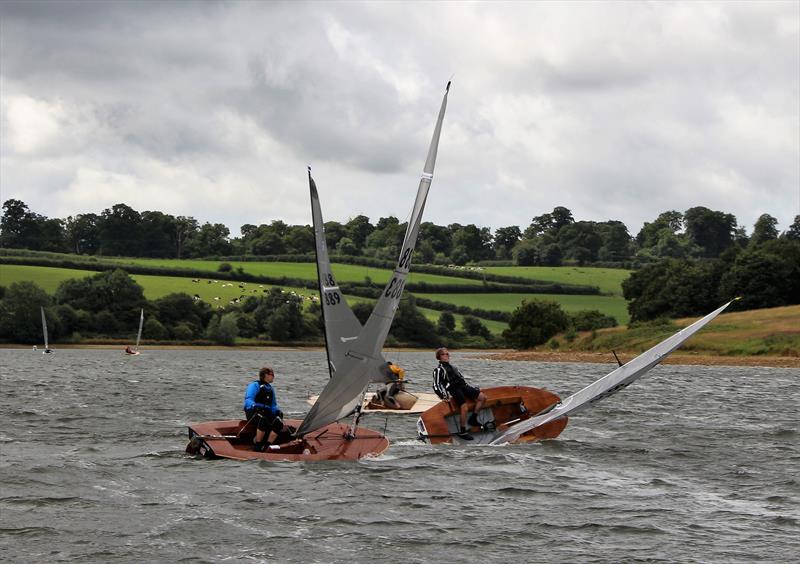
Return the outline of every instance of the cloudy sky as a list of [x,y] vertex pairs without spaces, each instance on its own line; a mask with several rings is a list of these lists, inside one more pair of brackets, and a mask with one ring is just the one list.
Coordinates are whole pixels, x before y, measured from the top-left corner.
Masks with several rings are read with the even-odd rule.
[[445,84],[453,77],[436,172],[424,219],[440,224],[458,223],[492,227],[527,226],[532,217],[565,205],[577,220],[623,220],[633,235],[661,212],[703,206],[733,214],[749,233],[758,215],[769,212],[784,230],[800,210],[800,2],[468,2],[87,2],[0,2],[0,197],[22,199],[34,211],[53,218],[100,211],[122,201],[139,211],[156,210],[228,225],[235,236],[244,223],[310,223],[306,165],[312,164],[326,220],[345,221],[354,215],[408,217]]

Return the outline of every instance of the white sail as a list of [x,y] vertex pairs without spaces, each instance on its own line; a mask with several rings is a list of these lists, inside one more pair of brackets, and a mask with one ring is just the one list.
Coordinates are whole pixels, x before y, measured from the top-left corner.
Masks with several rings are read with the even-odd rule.
[[43,333],[44,337],[44,342],[45,352],[48,352],[49,348],[48,338],[48,334],[45,314],[44,309],[41,305],[40,307],[42,324]]
[[722,312],[735,300],[731,301],[668,338],[612,372],[562,401],[552,409],[541,415],[536,416],[513,425],[493,439],[490,444],[501,444],[515,441],[521,435],[551,421],[574,414],[619,391],[645,374],[675,350],[683,343]]
[[142,333],[144,316],[143,307],[141,310],[140,316],[140,320],[138,330],[135,347],[134,348],[134,352],[138,352],[139,345]]
[[[338,366],[343,359],[346,352],[361,333],[362,325],[350,308],[333,275],[325,239],[324,226],[318,192],[309,167],[309,181],[313,224],[315,239],[318,277],[319,289],[330,375],[334,377]],[[382,356],[371,369],[371,383],[383,383],[387,380],[381,368],[386,364]]]
[[426,200],[432,180],[450,84],[449,81],[442,101],[414,205],[402,246],[400,256],[392,277],[382,293],[370,317],[355,339],[349,342],[342,359],[336,369],[336,378],[331,378],[297,431],[298,436],[311,432],[350,414],[360,404],[362,395],[369,384],[375,364],[382,361],[381,350],[390,329],[408,274]]

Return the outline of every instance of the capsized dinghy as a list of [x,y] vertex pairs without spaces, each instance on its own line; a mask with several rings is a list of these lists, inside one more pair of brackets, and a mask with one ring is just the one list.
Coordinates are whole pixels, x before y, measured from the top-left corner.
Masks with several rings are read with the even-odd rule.
[[506,388],[486,388],[482,390],[487,397],[486,405],[476,417],[481,426],[469,429],[473,441],[468,441],[455,435],[458,430],[458,412],[450,401],[443,401],[427,411],[418,419],[418,438],[435,443],[499,444],[525,442],[541,439],[556,438],[567,425],[567,417],[588,408],[598,401],[616,393],[647,373],[688,339],[725,310],[733,300],[666,339],[619,368],[562,401],[555,394],[534,388],[514,388],[520,390],[535,390],[535,395],[529,399],[520,393],[519,402],[513,399],[514,394],[509,394]]
[[[378,366],[385,363],[381,351],[395,315],[407,278],[433,173],[450,84],[448,83],[442,102],[398,262],[391,277],[363,328],[350,325],[355,333],[332,344],[328,325],[341,318],[329,318],[331,310],[323,308],[323,312],[330,379],[303,421],[285,422],[298,425],[292,435],[265,452],[252,451],[252,439],[255,433],[254,425],[240,420],[189,424],[190,441],[186,453],[222,458],[302,461],[331,460],[354,460],[379,454],[388,448],[389,442],[381,433],[358,427],[365,394]],[[330,272],[320,271],[320,303],[325,304],[340,304],[343,297]],[[313,215],[319,211],[317,188],[309,170],[308,174]],[[324,244],[324,234],[317,235],[317,252]],[[340,419],[353,415],[351,425],[340,424]],[[315,220],[315,226],[322,226],[321,221]]]

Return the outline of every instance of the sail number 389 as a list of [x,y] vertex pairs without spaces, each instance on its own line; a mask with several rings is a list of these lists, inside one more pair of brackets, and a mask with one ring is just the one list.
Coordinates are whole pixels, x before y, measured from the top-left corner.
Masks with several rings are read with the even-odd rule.
[[325,292],[324,297],[325,305],[329,306],[339,304],[341,300],[339,293],[334,291],[335,292]]

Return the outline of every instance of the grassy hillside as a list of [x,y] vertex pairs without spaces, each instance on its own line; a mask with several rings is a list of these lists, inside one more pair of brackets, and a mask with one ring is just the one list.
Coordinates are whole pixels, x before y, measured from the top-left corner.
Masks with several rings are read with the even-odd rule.
[[584,267],[487,267],[483,268],[484,272],[508,276],[524,277],[544,281],[566,284],[575,284],[597,286],[603,294],[622,296],[621,283],[630,276],[631,271],[619,269]]
[[[800,305],[722,314],[683,345],[679,351],[683,353],[742,356],[755,355],[800,356]],[[643,324],[629,328],[616,328],[600,330],[595,333],[582,333],[573,342],[568,342],[563,335],[556,338],[559,343],[558,350],[573,351],[623,351],[631,353],[643,352],[683,327],[687,326],[698,318],[677,319],[667,324]]]
[[457,305],[465,305],[476,308],[511,312],[519,306],[523,299],[529,300],[536,299],[555,301],[567,312],[573,312],[581,310],[594,309],[598,310],[605,314],[615,317],[620,324],[626,324],[629,320],[629,315],[627,309],[627,303],[622,297],[608,296],[557,295],[549,294],[521,294],[513,293],[491,294],[444,294],[418,293],[417,296]]

